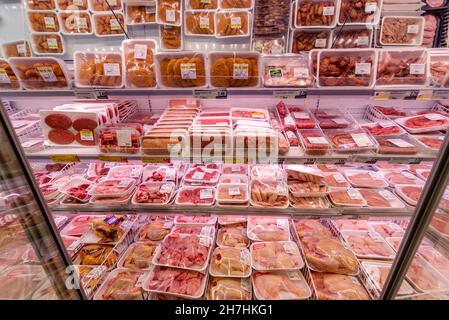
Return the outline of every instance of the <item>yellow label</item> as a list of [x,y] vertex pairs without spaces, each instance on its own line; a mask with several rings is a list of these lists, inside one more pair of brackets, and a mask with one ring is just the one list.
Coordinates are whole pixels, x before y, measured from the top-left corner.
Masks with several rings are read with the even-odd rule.
[[147,163],[168,163],[170,162],[170,158],[168,157],[142,157],[141,160],[142,162]]
[[100,161],[107,162],[126,162],[128,161],[127,157],[123,156],[115,156],[99,155],[98,158]]
[[50,159],[55,163],[65,163],[80,162],[78,155],[50,155]]
[[389,100],[390,98],[390,93],[388,92],[376,92],[374,96],[374,100],[377,101],[382,101]]
[[421,91],[420,91],[417,97],[417,100],[424,101],[429,101],[433,99],[433,91],[431,90],[423,90]]

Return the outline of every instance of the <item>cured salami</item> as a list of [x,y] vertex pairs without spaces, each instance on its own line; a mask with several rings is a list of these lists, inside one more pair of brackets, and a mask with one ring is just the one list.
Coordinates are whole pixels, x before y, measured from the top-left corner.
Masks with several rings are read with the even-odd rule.
[[52,142],[56,144],[67,145],[75,141],[75,135],[71,132],[67,130],[59,129],[52,129],[48,134],[48,139]]

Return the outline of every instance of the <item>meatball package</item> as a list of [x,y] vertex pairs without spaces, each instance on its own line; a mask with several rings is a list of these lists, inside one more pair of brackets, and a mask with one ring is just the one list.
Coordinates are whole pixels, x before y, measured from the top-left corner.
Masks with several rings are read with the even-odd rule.
[[57,8],[61,11],[71,11],[73,10],[86,11],[89,9],[88,4],[88,0],[56,0],[56,4]]
[[51,11],[27,11],[26,15],[29,27],[31,32],[59,32],[60,30],[59,22],[56,13]]
[[64,39],[59,34],[45,33],[32,33],[31,36],[32,46],[34,54],[39,56],[46,55],[55,55],[60,56],[65,54],[66,52]]
[[4,59],[0,59],[0,90],[18,90],[22,88],[21,84],[16,74],[13,70],[11,66],[8,62],[8,61]]
[[156,86],[154,59],[154,55],[157,49],[156,42],[153,40],[126,40],[122,43],[123,49],[123,53],[125,73],[125,88],[151,88]]
[[203,88],[207,86],[206,75],[206,60],[204,55],[200,53],[177,53],[163,54],[161,53],[156,55],[157,71],[157,83],[163,88],[177,88],[181,87],[196,88]]
[[26,40],[18,40],[20,41],[7,42],[2,44],[1,46],[2,56],[7,59],[9,58],[20,57],[31,57],[32,53],[31,52],[31,47],[28,41]]
[[243,278],[249,277],[251,273],[251,259],[249,250],[246,248],[218,247],[216,247],[212,254],[209,271],[210,275],[216,277],[220,277]]
[[214,10],[218,8],[218,1],[220,0],[187,0],[185,1],[186,9],[189,10]]
[[317,30],[311,29],[306,29],[302,30],[295,30],[291,32],[291,40],[290,42],[291,46],[290,51],[293,53],[300,53],[304,51],[309,51],[315,49],[322,49],[330,47],[332,45],[331,38],[331,31],[321,29]]
[[126,5],[126,25],[151,25],[156,24],[156,8],[155,3],[149,2],[148,3],[144,2],[140,2],[139,6],[130,3]]
[[120,53],[86,52],[77,51],[74,55],[75,75],[75,85],[80,88],[96,87],[101,88],[121,88],[123,85],[122,58]]
[[184,11],[184,22],[185,34],[189,36],[214,36],[215,32],[215,16],[213,11]]
[[209,279],[207,292],[206,295],[207,300],[251,300],[252,296],[252,291],[250,279],[241,278],[211,277]]
[[383,0],[341,0],[340,4],[338,24],[343,25],[361,24],[372,25],[377,25],[379,22],[381,14],[381,8]]
[[252,20],[252,14],[248,11],[220,11],[215,13],[215,36],[218,38],[225,38],[246,37],[250,36],[251,32]]
[[98,114],[94,112],[62,111],[48,111],[42,110],[39,112],[41,120],[41,126],[45,140],[45,144],[53,146],[76,146],[91,147],[96,145],[96,138],[93,131],[99,126]]
[[[64,62],[58,59],[49,57],[43,58],[12,58],[8,61],[14,72],[18,77],[24,88],[28,90],[53,89],[67,89],[69,85],[68,82],[68,71],[66,70]],[[7,69],[4,70],[8,74]]]
[[380,44],[384,46],[421,46],[423,41],[424,29],[424,18],[419,16],[383,16],[380,34]]
[[126,26],[124,22],[124,17],[122,13],[99,13],[92,16],[94,22],[95,30],[95,35],[98,37],[111,37],[124,36],[125,34]]
[[296,9],[295,28],[314,28],[318,27],[323,28],[334,28],[337,22],[338,4],[338,0],[296,0]]
[[318,87],[346,87],[350,88],[357,87],[363,87],[370,88],[374,86],[375,79],[376,53],[374,50],[366,49],[360,49],[356,51],[344,50],[323,50],[318,53],[318,81],[317,83]]
[[95,12],[103,12],[107,11],[108,13],[112,9],[113,11],[117,11],[122,10],[122,1],[124,0],[108,0],[107,3],[103,0],[89,0],[89,9]]
[[340,29],[342,30],[334,30],[332,33],[332,47],[338,49],[361,48],[370,48],[372,43],[373,35],[373,29],[369,27],[359,26],[347,26]]
[[156,20],[158,24],[178,26],[181,26],[182,22],[182,0],[156,0]]
[[301,272],[297,271],[286,271],[288,272],[279,271],[277,272],[255,272],[252,276],[252,281],[255,297],[259,300],[302,300],[307,299],[311,296],[312,292]]
[[72,11],[70,12],[62,12],[58,13],[58,17],[61,25],[61,33],[68,36],[73,35],[93,35],[93,29],[91,17],[88,12],[84,12]]
[[230,52],[213,52],[209,54],[209,61],[210,83],[212,87],[220,88],[237,87],[258,87],[260,84],[260,77],[259,73],[260,67],[260,56],[258,53]]

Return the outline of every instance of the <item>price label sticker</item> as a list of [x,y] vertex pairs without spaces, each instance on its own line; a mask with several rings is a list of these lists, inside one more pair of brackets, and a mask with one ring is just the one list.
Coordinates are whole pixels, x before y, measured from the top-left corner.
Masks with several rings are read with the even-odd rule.
[[160,188],[159,192],[166,194],[170,193],[172,189],[172,185],[167,183],[165,184],[163,184]]
[[146,14],[155,14],[156,12],[156,6],[154,5],[147,5],[146,7],[145,5],[145,10]]
[[37,67],[36,69],[40,75],[44,82],[55,82],[58,80],[51,67]]
[[196,64],[192,63],[181,63],[180,66],[181,74],[181,78],[184,79],[189,79],[193,80],[197,79],[196,66]]
[[233,66],[233,79],[240,79],[247,80],[249,77],[249,65],[244,63],[235,63]]
[[121,75],[120,70],[120,65],[117,63],[105,63],[103,64],[104,74],[106,76],[119,76]]
[[78,155],[49,155],[50,159],[55,163],[67,163],[80,162]]
[[84,129],[80,131],[80,137],[82,141],[94,141],[94,135],[92,131],[87,129]]
[[212,199],[213,197],[213,190],[211,189],[202,189],[200,192],[200,200]]
[[236,165],[237,166],[233,166],[231,167],[231,171],[235,173],[236,172],[240,172],[241,171],[241,167]]
[[163,228],[166,229],[171,229],[173,226],[174,222],[172,221],[165,221],[163,225]]
[[56,30],[55,18],[46,16],[45,18],[44,16],[44,22],[46,29],[51,29]]
[[297,67],[299,68],[293,68],[293,74],[295,78],[307,78],[309,75],[309,69],[307,68]]
[[206,173],[201,171],[197,171],[192,175],[192,179],[197,180],[202,180],[204,178],[205,174]]
[[21,56],[25,56],[26,54],[26,45],[23,43],[19,44],[17,44],[16,47],[17,51],[20,57]]
[[137,44],[134,47],[134,59],[137,60],[146,60],[147,58],[148,47],[147,45]]
[[274,68],[269,70],[269,74],[270,78],[282,78],[283,76],[283,72],[281,68]]
[[297,138],[296,134],[292,131],[288,130],[289,131],[285,131],[286,134],[289,139],[297,139]]
[[49,48],[50,49],[57,50],[59,48],[58,44],[57,39],[53,38],[47,38],[47,44]]
[[415,75],[421,75],[425,74],[426,69],[426,65],[424,64],[410,64],[410,74]]
[[349,123],[346,119],[336,118],[338,119],[333,119],[333,123],[334,122],[337,124],[344,125],[348,125]]
[[41,140],[31,140],[21,143],[21,146],[24,148],[28,148],[33,146],[34,145],[38,144],[42,142]]
[[283,244],[284,251],[289,254],[294,255],[296,251],[294,247],[294,244],[290,242],[287,242]]
[[356,42],[357,46],[361,47],[364,46],[369,46],[369,37],[367,36],[358,36]]
[[432,121],[444,120],[446,118],[444,117],[443,116],[439,114],[431,113],[432,114],[428,114],[424,115],[425,118]]
[[387,190],[382,190],[380,191],[379,192],[379,193],[384,199],[389,200],[396,200],[395,196],[389,191]]
[[288,220],[280,218],[276,219],[276,224],[279,229],[283,229],[283,230],[287,229],[288,225]]
[[336,182],[339,183],[346,183],[346,181],[344,177],[340,174],[338,173],[334,173],[333,176]]
[[133,178],[138,178],[140,177],[141,169],[138,167],[134,167],[131,172],[130,176]]
[[351,136],[358,147],[369,147],[373,146],[373,143],[365,133],[353,133],[355,134],[351,134]]
[[292,272],[287,272],[288,278],[293,281],[297,281],[301,280],[301,278],[298,272],[290,271]]
[[76,6],[83,7],[84,5],[83,0],[73,0],[73,5]]
[[365,5],[365,13],[369,14],[372,13],[376,12],[377,10],[377,2],[366,2]]
[[408,25],[407,28],[407,33],[410,34],[416,34],[418,33],[420,28],[419,29],[419,25],[413,24],[415,25]]
[[371,63],[356,63],[355,68],[355,74],[360,75],[370,75],[371,73]]
[[315,144],[326,145],[328,144],[327,140],[323,137],[307,137],[307,139],[311,144]]
[[168,9],[164,12],[166,12],[166,21],[169,22],[176,22],[176,10],[172,9]]
[[403,230],[400,226],[395,223],[391,222],[388,225],[393,231],[398,232],[402,232]]
[[315,42],[315,48],[326,48],[327,44],[327,39],[323,38],[325,39],[320,38],[322,39],[316,39]]
[[0,69],[0,83],[7,84],[11,83],[11,81],[5,69],[1,68]]
[[385,128],[393,127],[396,126],[393,122],[386,120],[382,120],[377,123],[380,127]]
[[327,7],[323,7],[323,15],[326,16],[333,16],[335,13],[335,7],[333,6],[325,6]]
[[231,17],[231,28],[234,29],[240,29],[242,27],[241,18],[242,17]]
[[293,115],[294,118],[299,119],[306,120],[310,119],[310,115],[308,113],[304,112],[294,112]]
[[201,29],[209,29],[210,27],[210,21],[208,17],[206,16],[200,16],[199,20],[199,24]]
[[370,231],[372,232],[369,232],[369,236],[374,240],[372,241],[379,242],[384,242],[383,238],[377,233],[375,232]]
[[230,196],[236,196],[241,195],[241,191],[239,187],[230,187],[228,190],[229,197]]
[[407,148],[414,147],[414,145],[402,139],[388,139],[388,141],[398,147],[403,148]]
[[81,30],[87,30],[88,28],[87,19],[84,17],[76,17],[76,24],[78,29]]
[[350,198],[355,200],[359,200],[363,199],[363,198],[359,191],[355,189],[350,188],[350,189],[347,190],[347,193]]
[[289,115],[284,118],[284,123],[287,125],[294,125],[296,126],[295,120],[293,119],[291,115]]
[[132,147],[132,131],[130,130],[119,130],[116,132],[117,138],[117,145],[120,147]]
[[116,19],[111,19],[110,22],[110,26],[111,30],[121,30],[121,26],[118,20]]

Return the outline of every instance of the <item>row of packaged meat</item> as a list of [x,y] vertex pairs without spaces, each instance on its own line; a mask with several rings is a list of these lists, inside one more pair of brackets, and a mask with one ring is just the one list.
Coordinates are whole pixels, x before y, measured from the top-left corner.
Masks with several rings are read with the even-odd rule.
[[[111,230],[121,230],[119,225],[108,225],[113,218],[109,216],[75,216],[61,231],[64,242],[74,256],[74,262],[87,273],[96,265],[96,283],[88,276],[87,291],[97,299],[171,299],[176,298],[199,299],[275,299],[362,299],[377,298],[383,287],[394,257],[405,231],[407,220],[398,220],[398,224],[391,220],[315,219],[288,219],[276,217],[251,217],[231,216],[218,218],[219,226],[216,230],[217,217],[152,217],[141,223],[134,236],[134,243],[127,248],[119,249],[114,243],[125,237],[114,234]],[[399,292],[400,296],[420,293],[445,291],[449,285],[449,260],[436,250],[430,241],[425,239]],[[86,244],[86,234],[93,230],[103,238],[97,243]],[[75,241],[77,252],[73,251]]]
[[[81,88],[93,87],[112,88],[153,88],[157,85],[161,88],[196,88],[259,87],[263,85],[267,87],[346,87],[350,88],[395,87],[424,87],[429,86],[448,87],[448,75],[447,50],[401,49],[376,50],[370,49],[311,50],[310,54],[265,56],[261,57],[258,53],[210,52],[207,57],[202,53],[156,53],[156,43],[152,40],[125,40],[123,44],[123,53],[77,52],[74,55],[75,66],[74,81],[75,86]],[[0,88],[9,90],[24,88],[28,90],[43,89],[68,89],[70,83],[68,70],[62,61],[54,58],[12,58],[0,60],[2,73]],[[45,35],[51,38],[55,35]]]

